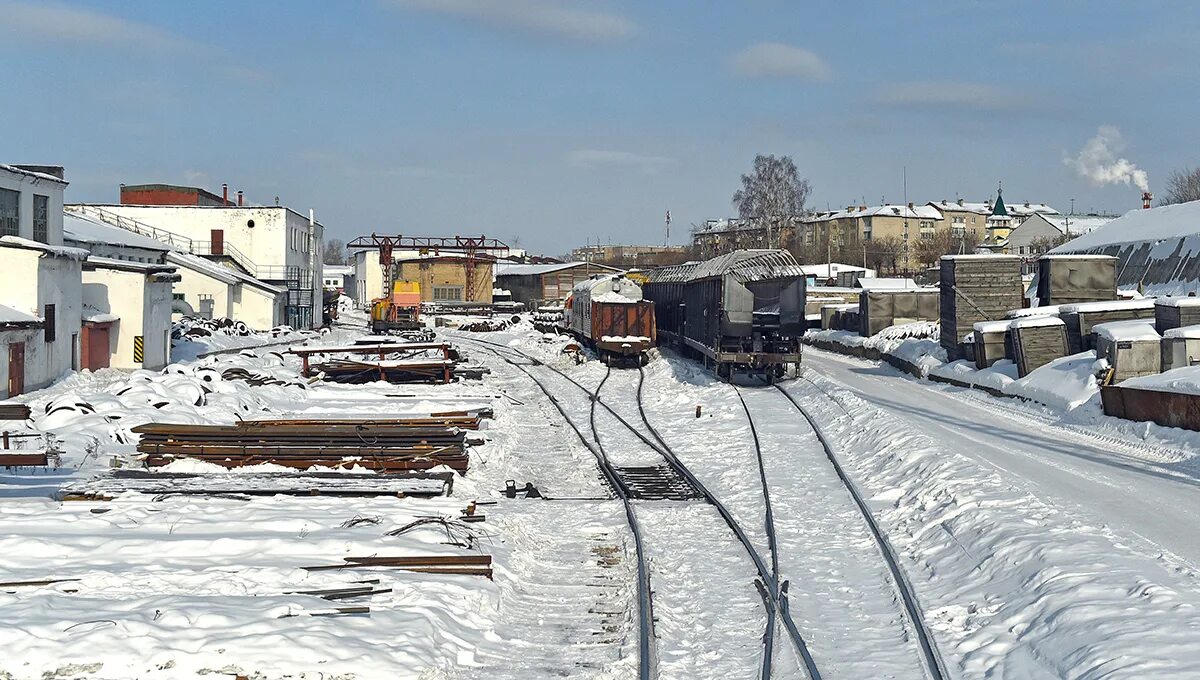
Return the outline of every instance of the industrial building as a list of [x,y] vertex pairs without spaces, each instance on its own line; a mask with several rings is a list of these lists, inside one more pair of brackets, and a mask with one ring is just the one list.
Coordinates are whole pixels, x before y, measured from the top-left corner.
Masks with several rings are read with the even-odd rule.
[[322,324],[322,263],[319,256],[325,227],[310,213],[305,215],[284,206],[253,206],[246,204],[240,191],[236,201],[210,193],[198,188],[156,184],[123,186],[121,204],[87,204],[67,206],[72,213],[147,236],[168,244],[178,251],[210,259],[284,292],[282,323],[298,328],[313,328]]
[[396,269],[395,280],[418,282],[422,302],[491,304],[492,300],[494,260],[490,257],[443,254],[434,256],[420,256],[396,259],[394,265]]
[[495,265],[495,283],[498,288],[510,291],[514,302],[520,302],[532,307],[545,301],[563,301],[569,296],[575,284],[588,279],[593,275],[619,272],[618,268],[584,262],[575,262],[544,264],[512,264],[500,262]]

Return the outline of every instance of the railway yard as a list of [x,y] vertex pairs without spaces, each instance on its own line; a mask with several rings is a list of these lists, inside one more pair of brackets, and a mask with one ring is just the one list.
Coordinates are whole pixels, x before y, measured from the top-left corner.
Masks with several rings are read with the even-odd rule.
[[[668,349],[652,350],[646,366],[610,367],[563,336],[540,333],[526,317],[497,331],[471,332],[447,327],[407,349],[379,350],[376,365],[439,364],[396,383],[359,377],[319,373],[308,356],[362,357],[363,328],[342,325],[298,348],[243,349],[172,365],[163,373],[113,371],[75,377],[32,396],[30,428],[54,434],[59,467],[5,469],[0,494],[0,610],[7,677],[280,678],[420,677],[795,678],[1188,677],[1200,671],[1200,584],[1192,538],[1177,525],[1193,509],[1182,493],[1159,525],[1152,496],[1193,484],[1183,450],[1168,474],[1140,448],[1032,426],[1036,413],[994,415],[976,450],[931,428],[915,397],[901,398],[891,368],[808,350],[803,366],[774,384],[732,384]],[[1125,469],[1103,496],[1075,456]],[[987,450],[1008,438],[1008,457],[1026,461],[1016,475],[999,474],[1007,460]],[[907,387],[930,402],[957,399],[950,388]],[[996,414],[1001,406],[974,394],[963,408]],[[1113,508],[1119,482],[1140,494]],[[1079,445],[1070,451],[1047,441],[1065,438]],[[443,369],[462,374],[443,383]]]

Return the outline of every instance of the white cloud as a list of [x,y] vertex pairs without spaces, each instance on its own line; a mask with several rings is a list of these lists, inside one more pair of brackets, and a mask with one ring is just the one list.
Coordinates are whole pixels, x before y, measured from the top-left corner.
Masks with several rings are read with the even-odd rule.
[[620,42],[631,38],[637,31],[637,25],[626,17],[582,8],[576,4],[557,0],[391,0],[391,4],[401,7],[446,15],[492,27],[575,42],[597,44]]
[[201,44],[152,25],[51,2],[25,2],[14,0],[0,0],[0,36],[8,40],[27,42],[56,42],[74,45],[88,45],[142,52],[203,53],[212,49]]
[[575,167],[590,169],[600,167],[618,167],[635,168],[647,173],[653,173],[666,166],[672,165],[678,162],[673,158],[638,154],[624,151],[583,149],[571,151],[567,157],[568,163]]
[[806,49],[778,43],[764,42],[748,47],[734,56],[732,64],[735,73],[748,78],[794,78],[813,81],[828,80],[831,74],[831,69],[818,55]]
[[1009,89],[982,83],[947,81],[920,81],[887,85],[877,92],[875,99],[877,103],[915,108],[943,108],[982,111],[1009,111],[1036,107],[1036,100],[1030,95]]

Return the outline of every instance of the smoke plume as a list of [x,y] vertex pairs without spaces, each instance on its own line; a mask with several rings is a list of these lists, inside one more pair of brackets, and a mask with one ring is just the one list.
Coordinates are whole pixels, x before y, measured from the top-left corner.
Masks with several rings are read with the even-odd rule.
[[1133,184],[1143,191],[1149,191],[1147,173],[1125,158],[1118,158],[1117,154],[1124,148],[1124,143],[1118,127],[1105,125],[1099,127],[1096,135],[1089,139],[1076,157],[1063,159],[1065,163],[1074,169],[1082,177],[1097,185],[1121,183],[1128,185]]

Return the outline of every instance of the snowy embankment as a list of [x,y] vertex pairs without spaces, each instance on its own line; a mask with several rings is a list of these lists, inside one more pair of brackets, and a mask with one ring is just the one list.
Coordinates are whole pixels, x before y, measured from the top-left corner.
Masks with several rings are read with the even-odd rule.
[[965,678],[1012,677],[1032,678],[1193,677],[1200,672],[1200,579],[1175,561],[1138,552],[1106,528],[1090,524],[1015,487],[993,469],[961,455],[903,421],[842,390],[839,385],[809,371],[809,377],[833,397],[802,381],[787,387],[819,419],[863,491],[873,496],[875,511],[901,555],[943,652]]

